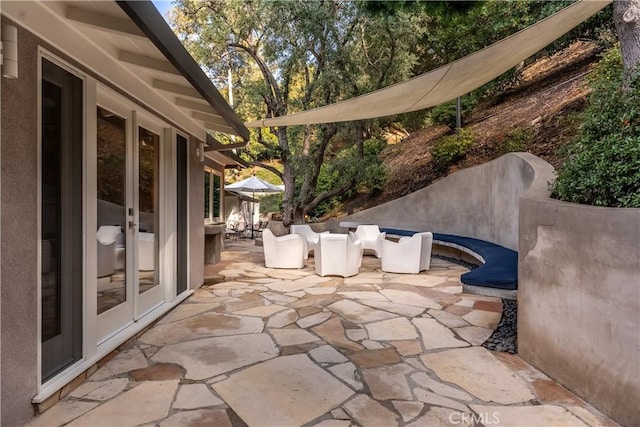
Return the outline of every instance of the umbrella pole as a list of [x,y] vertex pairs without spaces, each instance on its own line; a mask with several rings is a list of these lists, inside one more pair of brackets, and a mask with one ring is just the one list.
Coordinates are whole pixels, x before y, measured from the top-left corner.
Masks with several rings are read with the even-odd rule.
[[251,219],[251,235],[252,241],[254,238],[254,224],[253,220],[255,207],[255,191],[253,191],[252,194],[252,200]]

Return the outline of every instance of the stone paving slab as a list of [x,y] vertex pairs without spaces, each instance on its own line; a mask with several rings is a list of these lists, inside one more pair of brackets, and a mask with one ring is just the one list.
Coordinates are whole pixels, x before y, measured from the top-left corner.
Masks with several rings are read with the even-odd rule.
[[502,306],[500,299],[461,293],[460,275],[467,269],[434,257],[431,270],[415,275],[383,273],[378,258],[365,255],[359,275],[349,278],[315,276],[312,256],[301,270],[265,269],[261,247],[251,246],[252,241],[229,242],[219,265],[205,267],[205,276],[211,278],[186,301],[160,320],[135,342],[107,362],[85,382],[32,422],[34,426],[85,426],[194,427],[198,426],[249,427],[303,426],[308,427],[387,426],[410,427],[493,425],[518,426],[617,426],[609,419],[515,355],[490,352],[479,345],[491,334],[500,317]]
[[295,355],[276,358],[256,365],[231,375],[229,379],[213,385],[215,390],[249,426],[300,426],[316,418],[337,406],[354,394],[350,389],[315,364],[305,355]]
[[148,362],[143,352],[137,348],[131,348],[117,355],[94,373],[89,379],[93,381],[99,381],[133,370],[143,368],[148,366]]
[[357,367],[351,362],[345,363],[329,367],[328,369],[332,374],[355,390],[359,391],[363,389],[363,384],[358,373]]
[[177,307],[166,315],[158,323],[158,325],[166,323],[174,322],[179,320],[183,320],[214,309],[220,307],[221,303],[206,303],[204,304],[182,304]]
[[339,318],[337,317],[333,317],[325,322],[312,328],[312,331],[329,343],[337,347],[344,349],[356,351],[365,349],[362,345],[347,338],[344,328]]
[[171,381],[149,382],[142,383],[76,419],[68,425],[72,427],[93,426],[101,426],[108,427],[119,426],[123,427],[134,426],[164,418],[168,415],[170,406],[178,386],[178,380]]
[[229,315],[217,313],[206,313],[199,316],[166,324],[156,326],[144,334],[140,339],[141,342],[157,346],[183,342],[200,338],[226,336],[244,334],[254,334],[262,332],[264,324],[259,318],[243,316]]
[[449,350],[422,355],[421,359],[425,366],[430,369],[442,380],[457,385],[471,394],[486,402],[495,402],[507,405],[529,401],[535,397],[526,383],[495,358],[489,351],[482,347],[469,347],[469,348]]
[[202,410],[179,412],[167,418],[158,425],[161,427],[204,427],[208,426],[223,427],[234,427],[226,411],[224,410],[210,410],[202,409]]
[[484,415],[486,420],[485,424],[491,423],[492,425],[514,427],[546,426],[563,427],[582,427],[587,426],[581,420],[562,407],[549,405],[529,406],[494,406],[472,405],[471,406],[475,413]]
[[212,394],[208,387],[204,384],[185,384],[180,387],[175,400],[172,406],[173,409],[195,409],[223,405],[223,401]]
[[315,342],[321,340],[315,335],[310,333],[303,329],[290,328],[288,329],[270,329],[269,332],[273,335],[278,345],[283,346],[291,346]]
[[172,362],[182,365],[186,370],[186,379],[199,380],[213,377],[243,367],[278,356],[278,349],[268,335],[264,334],[245,335],[200,339],[165,346],[151,358],[157,362]]
[[363,371],[363,376],[370,389],[372,396],[378,400],[414,400],[409,383],[406,376],[415,370],[409,365],[401,363],[369,369]]
[[74,419],[84,414],[97,407],[100,403],[96,402],[87,402],[76,400],[65,400],[58,403],[39,417],[35,419],[26,426],[31,427],[45,427],[65,425]]
[[399,317],[391,319],[367,324],[365,327],[368,333],[369,339],[382,341],[401,340],[409,340],[417,338],[418,335],[415,328],[409,320],[403,317]]
[[93,381],[86,382],[70,393],[70,396],[80,399],[98,401],[103,401],[111,399],[123,391],[130,381],[125,378],[117,378],[112,380],[97,382],[91,382]]
[[363,426],[392,426],[397,425],[399,416],[395,414],[375,400],[368,396],[363,394],[360,394],[343,406],[345,409],[356,422]]
[[396,317],[398,316],[385,311],[372,309],[372,308],[350,300],[341,300],[328,306],[329,309],[339,314],[343,317],[355,323],[364,323],[378,321]]
[[429,318],[416,318],[411,321],[418,329],[422,337],[423,347],[427,350],[456,347],[464,347],[470,345],[465,341],[463,341],[455,337],[454,333],[448,328],[438,323],[435,319]]

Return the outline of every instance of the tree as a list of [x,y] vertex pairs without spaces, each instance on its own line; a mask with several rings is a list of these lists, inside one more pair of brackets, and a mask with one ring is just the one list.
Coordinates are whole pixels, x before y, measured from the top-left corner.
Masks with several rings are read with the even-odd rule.
[[[233,68],[239,95],[236,110],[240,116],[248,120],[266,117],[276,117],[330,103],[377,89],[407,77],[415,59],[404,53],[403,46],[412,46],[421,26],[409,14],[396,18],[369,18],[363,14],[356,3],[339,0],[318,2],[240,1],[203,1],[183,0],[178,3],[172,20],[174,28],[189,50],[206,68],[214,79],[222,82],[228,67]],[[371,170],[379,170],[379,158],[365,155],[364,141],[376,135],[379,121],[368,121],[354,124],[328,124],[299,127],[277,127],[252,131],[252,146],[247,153],[255,165],[269,169],[281,177],[285,185],[283,197],[283,217],[285,224],[300,221],[320,203],[351,189],[372,176]],[[340,174],[331,174],[330,185],[318,186],[319,178],[327,163],[350,163],[356,167],[346,167]],[[264,163],[260,159],[275,157],[282,161],[282,172]]]
[[640,122],[639,118],[640,106],[640,2],[636,0],[618,0],[614,2],[613,15],[620,46],[608,53],[598,66],[591,80],[592,92],[589,96],[589,104],[584,113],[580,133],[571,148],[570,156],[560,169],[553,188],[553,196],[564,201],[600,206],[640,208]]
[[613,16],[620,44],[624,68],[626,73],[636,70],[640,61],[640,0],[615,0]]

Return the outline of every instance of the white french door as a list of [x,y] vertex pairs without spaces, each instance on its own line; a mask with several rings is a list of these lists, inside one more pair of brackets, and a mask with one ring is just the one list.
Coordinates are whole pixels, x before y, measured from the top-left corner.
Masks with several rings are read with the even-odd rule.
[[163,123],[132,110],[129,105],[105,94],[99,93],[97,112],[97,145],[96,149],[97,239],[97,332],[98,344],[128,326],[165,301],[167,281],[167,270],[163,261],[167,256],[163,250],[166,230],[163,226],[164,187],[165,159]]
[[162,175],[165,170],[162,166],[164,158],[162,149],[163,145],[162,128],[138,117],[136,129],[137,141],[134,151],[135,164],[134,171],[134,222],[133,231],[137,236],[137,267],[134,290],[134,299],[135,303],[134,316],[136,320],[165,300],[165,287],[160,284],[168,282],[162,276],[163,269],[160,262],[160,244],[165,241],[162,226],[164,216],[161,208],[164,204],[162,200]]

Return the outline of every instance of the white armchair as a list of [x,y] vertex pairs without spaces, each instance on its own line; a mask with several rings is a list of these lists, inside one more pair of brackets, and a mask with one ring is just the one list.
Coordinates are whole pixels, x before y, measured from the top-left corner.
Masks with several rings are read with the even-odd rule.
[[138,232],[138,269],[141,271],[155,271],[155,234],[146,232]]
[[357,239],[353,233],[347,234],[321,234],[315,255],[315,273],[321,276],[334,275],[349,277],[355,275],[359,272],[362,259],[362,246],[361,241]]
[[381,245],[383,240],[384,242],[387,233],[381,233],[379,229],[378,225],[358,225],[355,232],[355,236],[362,242],[362,250],[372,250],[377,258],[381,258]]
[[266,268],[304,268],[304,261],[307,257],[308,251],[306,239],[302,236],[297,234],[290,234],[282,236],[275,236],[272,231],[268,229],[264,229],[262,234],[265,263]]
[[314,256],[319,242],[320,234],[325,234],[330,232],[327,231],[320,233],[315,232],[309,225],[305,224],[300,224],[296,225],[290,225],[290,234],[299,234],[303,236],[307,242],[309,252],[314,251]]
[[393,242],[388,240],[384,240],[381,245],[382,251],[381,267],[383,271],[394,273],[407,273],[418,274],[421,270],[429,270],[430,264],[433,236],[431,232],[415,233],[412,237],[401,237],[398,242]]
[[97,277],[103,277],[113,275],[116,269],[116,246],[121,233],[120,226],[100,226],[97,231]]

